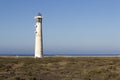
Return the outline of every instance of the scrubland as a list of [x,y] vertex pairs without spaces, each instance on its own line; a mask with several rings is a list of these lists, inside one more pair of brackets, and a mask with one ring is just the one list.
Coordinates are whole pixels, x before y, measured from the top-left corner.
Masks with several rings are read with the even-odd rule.
[[29,58],[25,57],[16,58],[14,57],[0,57],[0,80],[120,80],[120,57],[47,57],[39,59],[37,58],[38,59],[27,57]]

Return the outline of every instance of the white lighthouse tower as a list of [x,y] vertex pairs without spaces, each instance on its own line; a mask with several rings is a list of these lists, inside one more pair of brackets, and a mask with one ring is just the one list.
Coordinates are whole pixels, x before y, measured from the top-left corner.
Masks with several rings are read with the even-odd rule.
[[36,21],[36,25],[34,26],[36,26],[35,37],[35,58],[42,58],[43,56],[43,46],[42,33],[42,18],[43,18],[41,14],[39,12],[37,16],[35,16]]

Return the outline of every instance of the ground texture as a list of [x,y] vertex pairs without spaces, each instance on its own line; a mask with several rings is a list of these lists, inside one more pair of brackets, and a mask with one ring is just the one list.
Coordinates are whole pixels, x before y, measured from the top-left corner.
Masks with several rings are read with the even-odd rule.
[[0,80],[120,80],[120,57],[46,57],[41,59],[29,58],[22,58],[4,57],[0,57]]

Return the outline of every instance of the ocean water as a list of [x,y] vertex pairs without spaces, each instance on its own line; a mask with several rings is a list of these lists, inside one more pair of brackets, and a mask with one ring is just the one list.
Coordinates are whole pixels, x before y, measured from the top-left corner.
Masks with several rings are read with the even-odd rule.
[[[45,53],[42,55],[47,56],[120,56],[120,54],[118,53],[69,53],[71,54],[67,53],[63,54],[62,52],[62,54],[58,53]],[[30,53],[26,54],[22,53],[24,54],[17,54],[13,53],[15,54],[0,54],[0,56],[34,56],[34,52],[33,54],[28,54]]]

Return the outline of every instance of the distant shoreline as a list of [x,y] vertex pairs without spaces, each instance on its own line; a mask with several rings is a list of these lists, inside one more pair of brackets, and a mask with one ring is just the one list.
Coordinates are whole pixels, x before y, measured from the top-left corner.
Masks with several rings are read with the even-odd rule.
[[[113,53],[115,54],[107,53],[60,53],[62,54],[54,53],[46,53],[42,54],[46,57],[46,56],[49,57],[54,57],[58,56],[67,57],[65,56],[70,57],[70,56],[73,57],[107,57],[105,56],[113,57],[114,55],[114,57],[118,56],[116,57],[120,56],[120,53]],[[23,54],[25,53],[17,54],[18,53],[14,54],[10,53],[12,54],[0,54],[0,56],[7,56],[12,57],[10,56],[19,57],[23,57],[21,56],[25,57],[28,56],[26,57],[30,56],[28,57],[34,57],[34,53],[32,54]]]
[[[67,57],[65,58],[69,57],[67,58],[72,57],[120,57],[120,56],[44,56],[43,58],[49,57],[53,58],[51,57]],[[36,58],[33,56],[0,56],[0,58]]]

